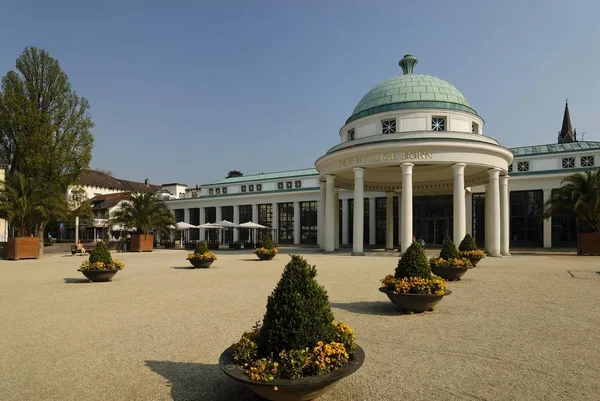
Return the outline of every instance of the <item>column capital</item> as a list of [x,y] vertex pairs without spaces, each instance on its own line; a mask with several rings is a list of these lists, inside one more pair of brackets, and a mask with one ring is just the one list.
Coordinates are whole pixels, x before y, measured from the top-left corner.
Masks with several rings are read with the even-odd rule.
[[324,181],[320,181],[319,183],[320,189],[325,189],[326,187],[326,182]]
[[507,175],[503,176],[500,176],[500,185],[503,186],[507,186],[508,184],[508,179],[511,177]]
[[452,166],[455,175],[460,175],[464,174],[464,170],[466,166],[466,164],[464,163],[456,163],[452,165]]
[[489,170],[488,171],[489,178],[490,180],[494,179],[498,179],[499,177],[500,169],[498,168],[493,168]]
[[414,166],[414,164],[412,163],[403,163],[399,166],[402,168],[402,173],[405,175],[412,175],[412,170]]
[[386,192],[387,199],[388,198],[393,198],[394,194],[394,192],[390,191]]
[[335,180],[335,175],[327,174],[328,175],[325,175],[327,185],[328,184],[333,184]]
[[361,167],[356,167],[352,169],[354,173],[355,178],[362,178],[364,175],[364,171],[365,169]]

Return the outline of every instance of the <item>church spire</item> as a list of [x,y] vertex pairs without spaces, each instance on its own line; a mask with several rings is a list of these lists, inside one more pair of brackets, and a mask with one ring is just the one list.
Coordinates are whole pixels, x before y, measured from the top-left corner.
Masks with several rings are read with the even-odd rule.
[[576,140],[575,134],[572,125],[568,105],[568,99],[566,99],[564,114],[563,118],[562,127],[559,133],[558,138],[558,143],[561,144],[566,143],[575,142]]

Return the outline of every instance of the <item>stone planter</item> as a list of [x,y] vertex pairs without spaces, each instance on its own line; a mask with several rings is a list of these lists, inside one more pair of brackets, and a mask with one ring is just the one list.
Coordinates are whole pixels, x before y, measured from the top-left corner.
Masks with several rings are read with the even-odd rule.
[[442,267],[430,266],[433,273],[434,274],[448,281],[455,281],[460,279],[469,269],[469,268]]
[[86,270],[78,269],[78,271],[82,272],[84,276],[93,282],[106,282],[111,281],[112,277],[120,270]]
[[478,257],[470,257],[472,258],[468,258],[473,266],[474,267],[480,262],[482,258]]
[[135,252],[151,252],[153,249],[153,242],[154,236],[150,234],[146,235],[142,234],[140,235],[131,235],[130,242],[130,251]]
[[[233,347],[230,347],[223,352],[220,357],[219,362],[221,369],[226,375],[240,383],[259,396],[265,399],[275,401],[306,401],[313,400],[323,395],[331,390],[336,382],[356,372],[363,364],[365,357],[363,349],[357,345],[355,354],[348,364],[329,373],[317,376],[306,377],[297,379],[277,379],[269,383],[265,383],[253,381],[240,369],[235,364],[233,357]],[[276,385],[278,390],[273,390]]]
[[273,254],[263,254],[259,253],[257,255],[260,260],[271,260],[277,255]]
[[190,263],[192,264],[194,268],[209,268],[212,264],[214,261],[214,259],[189,259]]
[[39,237],[9,237],[7,244],[7,259],[17,260],[24,259],[39,259]]
[[600,255],[600,233],[578,233],[577,250],[577,255]]
[[387,295],[390,300],[396,307],[398,309],[406,313],[421,313],[427,311],[433,311],[435,306],[440,302],[443,297],[451,294],[451,290],[446,290],[444,295],[411,294],[396,294],[388,291],[383,287],[379,288],[379,290]]

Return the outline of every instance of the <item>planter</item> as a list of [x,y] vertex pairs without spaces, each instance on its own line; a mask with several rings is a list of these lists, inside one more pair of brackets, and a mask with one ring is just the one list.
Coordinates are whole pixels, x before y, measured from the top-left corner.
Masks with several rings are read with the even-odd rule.
[[214,259],[189,259],[190,263],[192,264],[194,268],[209,268],[212,264],[214,261]]
[[[219,362],[221,369],[226,375],[240,383],[259,396],[265,399],[275,401],[306,401],[313,400],[328,392],[332,389],[336,382],[356,372],[363,364],[365,357],[363,349],[357,345],[355,354],[348,364],[329,373],[317,376],[306,377],[297,379],[277,379],[269,383],[265,383],[253,381],[240,369],[235,364],[233,357],[233,347],[230,347],[223,352],[220,357]],[[273,390],[276,385],[278,390]]]
[[135,252],[151,252],[153,249],[153,242],[154,236],[150,234],[145,235],[141,234],[142,235],[131,235],[130,242],[130,251]]
[[106,282],[111,281],[112,277],[120,270],[86,270],[78,269],[78,271],[82,272],[84,276],[93,282]]
[[24,259],[39,259],[39,237],[9,237],[7,244],[7,259],[17,260]]
[[600,255],[600,233],[578,233],[577,250],[577,255]]
[[460,279],[469,269],[469,268],[444,267],[439,267],[431,266],[431,269],[434,274],[448,281],[455,281]]
[[473,257],[468,259],[470,260],[470,261],[474,268],[477,265],[482,258],[478,257]]
[[261,260],[271,260],[277,255],[273,254],[257,254],[258,258]]
[[389,292],[383,287],[379,288],[379,290],[387,295],[391,302],[400,310],[406,313],[421,313],[427,311],[433,311],[435,306],[440,302],[443,297],[451,294],[451,290],[446,290],[444,295],[413,294],[396,294]]

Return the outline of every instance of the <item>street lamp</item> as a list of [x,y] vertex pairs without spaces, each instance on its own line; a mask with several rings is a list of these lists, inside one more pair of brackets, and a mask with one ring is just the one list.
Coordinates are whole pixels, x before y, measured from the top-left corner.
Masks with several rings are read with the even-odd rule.
[[77,208],[78,210],[80,200],[80,196],[77,194],[72,194],[72,198],[74,205],[76,213],[75,216],[75,244],[77,245],[79,242],[79,218]]

